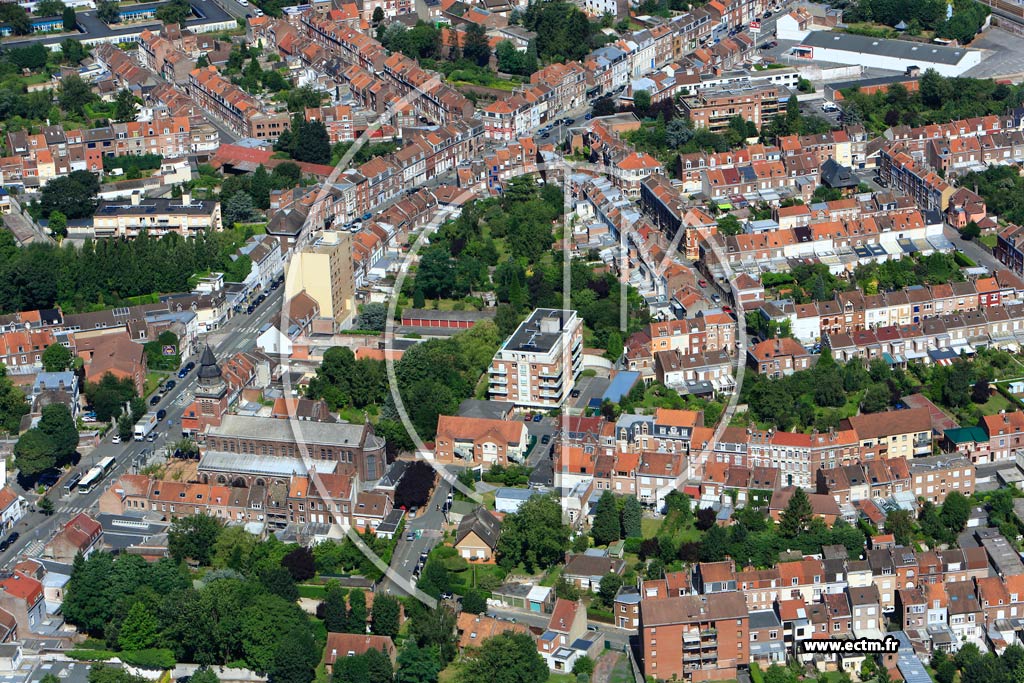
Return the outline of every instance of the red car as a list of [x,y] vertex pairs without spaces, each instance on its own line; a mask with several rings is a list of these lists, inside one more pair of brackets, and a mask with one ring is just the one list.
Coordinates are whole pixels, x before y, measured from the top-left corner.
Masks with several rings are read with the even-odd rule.
[[698,284],[701,286],[699,287],[705,288],[709,285],[708,284],[705,280],[702,279],[698,281]]

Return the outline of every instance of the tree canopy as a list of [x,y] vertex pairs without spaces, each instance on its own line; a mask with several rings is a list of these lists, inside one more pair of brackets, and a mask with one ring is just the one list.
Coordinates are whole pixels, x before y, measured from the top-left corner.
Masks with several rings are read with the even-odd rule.
[[558,500],[554,495],[532,496],[522,504],[517,512],[509,514],[503,519],[497,550],[499,561],[503,566],[514,567],[522,563],[530,573],[553,566],[562,560],[569,543],[569,529],[562,521],[562,511]]

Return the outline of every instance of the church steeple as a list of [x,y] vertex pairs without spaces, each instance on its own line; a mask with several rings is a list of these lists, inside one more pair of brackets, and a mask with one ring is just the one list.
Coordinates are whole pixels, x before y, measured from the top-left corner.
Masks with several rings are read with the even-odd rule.
[[222,372],[211,348],[208,343],[204,349],[197,374],[198,384],[195,396],[214,397],[218,398],[226,393],[226,385],[222,378]]

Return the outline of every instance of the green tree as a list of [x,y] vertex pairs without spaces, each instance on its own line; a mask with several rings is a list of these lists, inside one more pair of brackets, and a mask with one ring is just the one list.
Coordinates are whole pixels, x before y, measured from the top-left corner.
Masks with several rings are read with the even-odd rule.
[[884,529],[886,533],[893,535],[897,544],[901,546],[909,546],[913,539],[913,524],[911,516],[909,512],[905,510],[894,510],[886,518]]
[[349,594],[349,607],[346,619],[346,632],[360,634],[366,634],[367,612],[366,599],[365,594],[362,590],[354,589]]
[[371,617],[371,632],[376,635],[382,635],[394,638],[399,633],[400,604],[394,596],[386,595],[375,596]]
[[69,462],[77,449],[79,437],[76,426],[66,405],[55,403],[43,407],[37,428],[48,440],[52,449],[51,453],[57,464],[63,465]]
[[[61,43],[61,61],[66,64],[73,65],[77,65],[85,59],[89,53],[80,41],[72,38],[66,38]],[[68,14],[71,14],[71,20],[75,21],[73,8],[68,8],[64,10],[65,15],[64,21],[68,20]]]
[[315,669],[320,658],[321,652],[313,637],[311,629],[307,628],[294,628],[280,639],[273,655],[272,665],[268,671],[270,683],[311,683],[315,676]]
[[479,66],[483,67],[488,65],[491,55],[491,50],[486,33],[485,27],[481,24],[473,22],[468,24],[465,33],[464,43],[462,48],[464,57],[474,62]]
[[73,355],[68,348],[58,343],[54,343],[47,347],[42,354],[41,361],[46,372],[59,372],[67,370],[72,367],[73,359]]
[[23,476],[31,478],[55,466],[56,460],[53,454],[53,445],[50,439],[38,428],[32,428],[21,434],[13,449],[14,458],[14,465]]
[[168,548],[172,557],[179,562],[189,559],[196,562],[202,566],[209,566],[213,550],[223,529],[221,521],[208,515],[200,514],[173,520],[168,531]]
[[390,659],[383,651],[371,648],[363,655],[367,658],[368,678],[368,683],[392,683],[394,672]]
[[182,24],[192,16],[192,10],[188,0],[172,0],[160,6],[157,11],[157,19],[166,24]]
[[100,20],[108,24],[114,24],[120,22],[120,13],[118,3],[112,0],[99,0],[97,7],[97,15]]
[[408,642],[399,653],[397,658],[398,670],[395,677],[395,683],[436,683],[441,668],[439,663],[436,649],[418,647],[415,642]]
[[359,313],[357,325],[360,329],[378,331],[383,331],[386,325],[388,308],[386,304],[382,303],[369,303],[363,305]]
[[733,214],[723,214],[717,221],[717,228],[719,233],[728,236],[732,236],[740,234],[743,232],[743,228],[738,219]]
[[299,597],[299,593],[291,573],[287,568],[279,566],[263,569],[259,574],[259,579],[260,583],[267,592],[277,596],[291,603],[296,601]]
[[796,487],[787,505],[780,518],[779,531],[784,538],[793,539],[807,531],[813,514],[811,503],[805,491],[800,487]]
[[57,99],[62,109],[68,112],[83,117],[85,106],[97,98],[92,92],[91,87],[81,77],[73,73],[67,75],[62,78],[58,87]]
[[622,528],[622,538],[641,537],[642,535],[641,525],[642,521],[642,510],[638,500],[635,496],[630,495],[625,498],[621,514]]
[[569,541],[569,528],[562,523],[561,505],[553,495],[530,497],[517,512],[507,515],[503,522],[497,550],[500,562],[505,566],[517,566],[521,561],[529,572],[545,569],[560,562]]
[[50,215],[48,222],[47,227],[53,235],[59,239],[67,235],[67,217],[59,211],[53,211]]
[[374,26],[378,25],[384,20],[385,16],[383,10],[380,6],[376,6],[374,10],[372,17],[372,21]]
[[40,0],[35,7],[34,13],[40,17],[52,17],[61,16],[66,7],[62,0]]
[[460,673],[460,680],[466,683],[478,683],[482,681],[490,681],[494,683],[542,683],[548,679],[549,673],[547,666],[537,650],[531,637],[521,633],[503,633],[489,639],[465,662]]
[[638,112],[645,114],[650,109],[651,103],[651,98],[650,93],[646,90],[638,90],[634,92],[634,105]]
[[96,175],[88,171],[74,171],[67,175],[50,180],[42,189],[40,200],[40,205],[44,216],[48,217],[55,211],[60,211],[67,219],[87,218],[92,217],[96,208],[96,196],[99,190],[99,180]]
[[214,671],[208,667],[204,666],[193,673],[189,678],[188,683],[220,683],[220,679]]
[[323,620],[327,631],[341,633],[346,631],[347,619],[347,607],[346,592],[335,581],[327,588],[323,605]]
[[123,88],[117,94],[115,101],[115,110],[114,117],[117,122],[130,122],[136,120],[135,98],[129,89]]
[[612,330],[608,335],[605,346],[606,350],[606,357],[614,362],[621,358],[624,351],[624,347],[621,333],[617,330]]
[[4,23],[9,26],[12,32],[16,35],[29,35],[32,31],[32,27],[26,10],[19,5],[11,3],[8,7],[6,3],[0,9],[0,22]]
[[226,228],[234,227],[236,223],[254,222],[260,217],[254,205],[252,197],[243,190],[234,194],[224,203],[223,210],[223,222]]
[[158,641],[159,635],[159,623],[157,619],[142,602],[135,602],[130,609],[120,627],[118,634],[118,644],[122,650],[139,650],[154,647]]
[[980,228],[976,222],[970,221],[961,231],[961,236],[963,239],[968,241],[976,239],[981,236],[981,232]]
[[861,410],[865,413],[870,413],[883,412],[888,408],[891,398],[891,392],[888,386],[883,383],[873,383],[866,389],[861,402]]
[[51,499],[46,497],[41,497],[38,502],[37,505],[40,511],[46,516],[50,516],[54,513],[55,509],[55,505]]
[[603,604],[610,607],[613,603],[616,595],[623,584],[623,580],[621,576],[611,572],[604,575],[601,580],[599,585],[598,596]]
[[455,651],[452,636],[456,623],[455,613],[446,605],[439,605],[436,609],[428,610],[419,602],[411,606],[414,611],[408,631],[410,639],[421,648],[436,648],[439,664],[442,669],[455,657]]
[[329,137],[324,125],[320,120],[302,123],[298,128],[295,147],[292,155],[296,160],[310,163],[323,164],[329,164],[331,159],[331,153]]
[[61,13],[64,31],[70,33],[77,30],[77,17],[74,9],[66,6]]
[[942,505],[940,516],[942,521],[946,527],[956,533],[960,533],[966,526],[970,513],[970,500],[958,492],[954,491],[948,495]]
[[611,492],[606,490],[599,499],[596,506],[593,525],[591,531],[595,545],[608,545],[620,538],[620,522],[615,497]]

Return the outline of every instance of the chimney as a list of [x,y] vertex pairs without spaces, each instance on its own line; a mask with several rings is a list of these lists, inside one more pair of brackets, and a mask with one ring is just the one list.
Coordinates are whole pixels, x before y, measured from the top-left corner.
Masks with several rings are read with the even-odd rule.
[[138,192],[132,192],[131,197],[131,206],[139,206],[140,202],[141,194]]
[[182,206],[189,207],[191,203],[191,196],[189,192],[184,192],[181,197],[182,202]]

